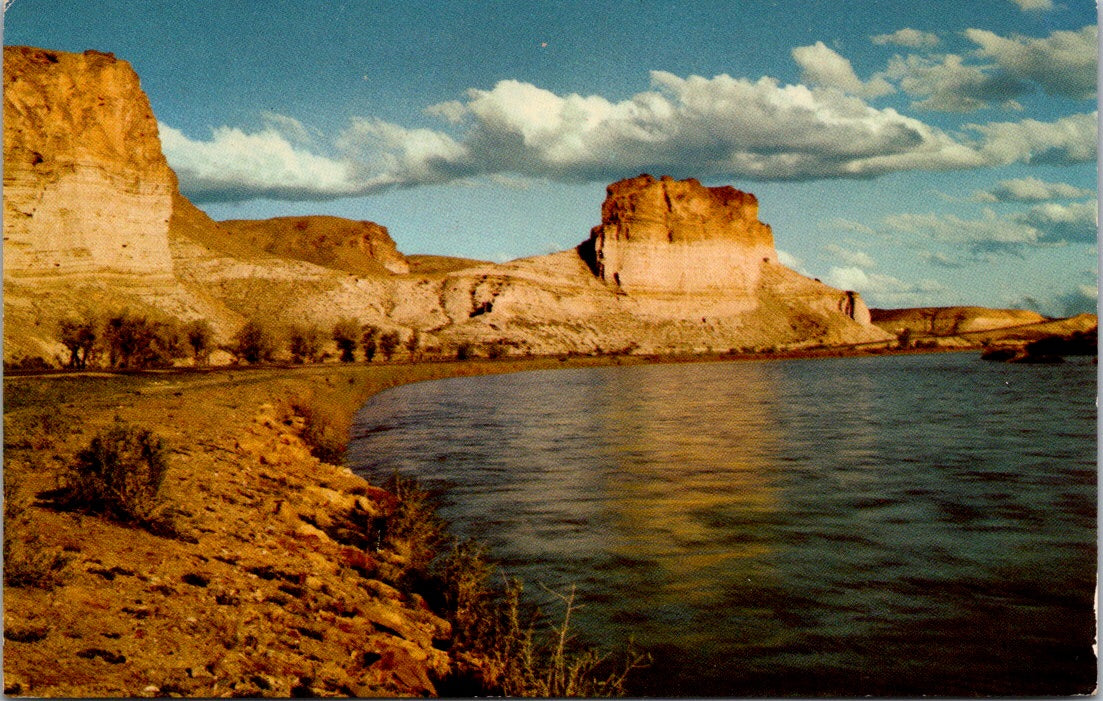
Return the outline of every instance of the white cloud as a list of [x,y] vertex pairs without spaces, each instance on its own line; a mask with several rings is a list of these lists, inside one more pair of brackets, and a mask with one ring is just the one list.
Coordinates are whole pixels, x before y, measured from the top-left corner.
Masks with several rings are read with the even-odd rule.
[[940,39],[936,34],[910,28],[904,28],[892,33],[872,36],[871,40],[873,44],[878,45],[894,44],[911,48],[921,48],[934,46],[940,43]]
[[284,135],[270,127],[249,135],[238,128],[223,127],[212,129],[210,141],[191,140],[178,130],[162,123],[159,128],[163,150],[167,159],[179,178],[181,191],[200,202],[229,201],[265,197],[277,199],[311,199],[345,197],[357,191],[350,164],[316,155],[292,145]]
[[292,117],[269,111],[265,111],[260,114],[261,121],[267,129],[279,133],[293,143],[308,144],[313,141],[314,136],[318,135],[317,130],[310,130],[298,120]]
[[1030,119],[1013,122],[995,122],[982,125],[977,124],[965,125],[966,129],[979,133],[982,138],[977,147],[983,158],[989,165],[1020,163],[1066,164],[1089,162],[1096,160],[1098,135],[1097,114],[1093,112],[1070,115],[1049,123]]
[[779,262],[785,266],[793,269],[797,269],[803,265],[803,261],[794,256],[788,252],[778,248],[777,253]]
[[970,28],[964,35],[978,47],[970,59],[988,59],[988,63],[967,62],[967,58],[956,54],[894,56],[883,75],[898,82],[902,91],[920,99],[913,103],[916,108],[950,112],[969,112],[999,104],[1008,109],[1022,109],[1016,98],[1040,88],[1048,94],[1081,99],[1094,98],[1096,86],[1098,29],[1092,24],[1077,31],[1055,31],[1043,38],[1016,36],[1004,37],[990,31]]
[[356,118],[337,140],[337,145],[354,166],[358,181],[366,191],[386,186],[408,187],[414,185],[444,182],[471,174],[469,150],[446,134],[429,129],[410,129],[376,119]]
[[865,269],[875,267],[876,263],[870,255],[860,250],[845,249],[835,244],[829,244],[823,247],[825,251],[837,259],[845,265]]
[[463,103],[457,100],[453,100],[431,105],[423,110],[425,114],[439,117],[452,124],[459,124],[467,113],[467,109]]
[[802,69],[802,81],[816,85],[836,88],[850,94],[866,97],[877,97],[895,92],[894,88],[882,78],[876,77],[865,83],[855,73],[850,61],[825,45],[821,40],[812,45],[793,48],[792,57]]
[[965,266],[965,262],[956,257],[947,254],[943,252],[933,251],[920,251],[918,255],[923,260],[929,264],[937,267],[948,268],[959,268]]
[[932,304],[938,294],[944,292],[945,288],[935,280],[923,280],[917,283],[908,283],[892,276],[868,272],[858,267],[832,267],[824,279],[827,284],[842,289],[858,291],[872,306],[894,307],[901,306],[926,306]]
[[989,66],[965,65],[961,56],[954,54],[947,54],[937,58],[930,58],[912,54],[906,57],[897,56],[890,60],[886,75],[899,81],[901,89],[911,96],[924,98],[913,103],[916,108],[947,112],[970,112],[987,107],[992,102],[1002,103],[1007,107],[1019,106],[1012,99],[1030,91],[1031,87],[1026,81],[1004,73],[992,73]]
[[781,85],[771,77],[753,81],[726,76],[683,78],[655,70],[651,78],[655,89],[614,104],[598,96],[559,96],[526,83],[502,81],[491,90],[470,90],[467,108],[473,122],[466,139],[483,171],[511,170],[522,174],[581,180],[620,177],[626,172],[657,172],[677,175],[745,177],[777,180],[828,177],[866,177],[908,169],[970,167],[977,164],[979,154],[938,130],[890,109],[875,109],[859,98],[830,89],[811,89],[802,85]]
[[1048,37],[1040,39],[1018,36],[1002,37],[990,31],[977,29],[966,29],[966,37],[978,45],[980,55],[994,59],[999,67],[1014,77],[1035,82],[1048,94],[1081,99],[1092,99],[1096,93],[1097,71],[1098,27],[1090,24],[1077,31],[1055,31]]
[[1071,203],[1066,205],[1050,202],[1035,206],[1025,212],[1013,215],[1013,221],[1033,228],[1039,233],[1038,240],[1044,243],[1095,243],[1097,239],[1097,201],[1091,201]]
[[1091,196],[1095,192],[1090,189],[1076,187],[1070,184],[1049,182],[1033,177],[1000,181],[996,186],[988,190],[974,192],[972,200],[983,202],[1038,202],[1062,199],[1073,199]]
[[192,139],[162,124],[164,150],[171,166],[177,170],[184,193],[198,201],[241,200],[259,197],[308,200],[360,195],[385,189],[495,175],[573,182],[612,181],[631,173],[648,172],[679,177],[802,180],[821,178],[869,178],[898,171],[966,169],[1014,163],[1069,163],[1095,160],[1097,123],[1093,114],[1072,115],[1049,123],[1030,120],[964,126],[966,137],[951,134],[889,108],[879,109],[836,88],[783,85],[768,77],[754,81],[726,76],[684,78],[658,71],[651,73],[652,88],[617,103],[598,95],[559,95],[525,82],[505,80],[488,90],[468,90],[465,100],[433,106],[429,111],[456,124],[449,132],[423,128],[413,129],[375,119],[358,118],[328,143],[291,118],[266,115],[267,126],[252,134],[231,126],[214,129],[207,141]]
[[1054,5],[1052,0],[1009,0],[1018,6],[1022,11],[1048,11],[1054,9]]
[[1045,203],[1017,213],[1002,216],[987,207],[980,218],[965,219],[952,214],[899,214],[884,218],[885,226],[898,232],[942,241],[967,245],[974,260],[984,260],[999,254],[1021,255],[1023,250],[1030,246],[1053,244],[1092,243],[1096,242],[1096,201],[1067,204]]

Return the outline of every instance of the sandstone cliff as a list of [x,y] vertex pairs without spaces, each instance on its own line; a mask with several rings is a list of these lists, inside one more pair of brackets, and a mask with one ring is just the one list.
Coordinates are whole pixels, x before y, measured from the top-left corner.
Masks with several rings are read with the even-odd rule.
[[590,240],[579,249],[590,258],[596,275],[615,289],[629,293],[647,292],[672,294],[707,293],[730,295],[756,294],[762,262],[778,263],[770,227],[757,220],[758,204],[755,196],[729,187],[706,188],[695,180],[676,181],[666,175],[659,181],[648,174],[610,184],[602,210],[602,223],[592,230]]
[[105,53],[70,54],[23,47],[5,47],[5,359],[26,355],[57,356],[61,349],[55,338],[58,320],[68,315],[132,309],[186,320],[205,317],[226,341],[246,318],[259,317],[275,325],[313,321],[324,326],[344,316],[407,336],[416,331],[425,347],[449,355],[461,344],[496,345],[508,353],[619,352],[654,353],[831,345],[884,341],[892,336],[871,324],[861,297],[803,277],[779,264],[770,228],[759,221],[756,197],[735,189],[643,175],[610,185],[599,223],[579,248],[498,265],[476,261],[420,259],[412,269],[383,226],[331,217],[287,217],[258,222],[215,222],[181,195],[161,152],[153,114],[131,66]]
[[173,277],[167,243],[167,226],[177,182],[161,151],[155,118],[132,67],[108,54],[92,51],[76,54],[21,47],[4,47],[4,279],[120,273],[168,281]]

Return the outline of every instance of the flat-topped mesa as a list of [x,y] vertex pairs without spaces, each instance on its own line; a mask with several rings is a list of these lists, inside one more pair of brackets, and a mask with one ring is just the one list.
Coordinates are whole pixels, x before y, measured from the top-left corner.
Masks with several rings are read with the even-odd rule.
[[580,249],[596,275],[609,285],[627,294],[642,292],[664,294],[700,293],[742,295],[754,294],[760,279],[762,265],[778,263],[771,228],[758,220],[758,203],[754,195],[729,187],[706,187],[694,179],[677,181],[667,175],[658,180],[647,174],[610,184],[602,209],[602,223],[591,231],[590,239]]
[[177,182],[161,151],[156,120],[132,66],[110,54],[89,51],[79,54],[8,45],[4,50],[4,279],[111,273],[142,276],[144,282],[171,278],[173,269],[166,234]]

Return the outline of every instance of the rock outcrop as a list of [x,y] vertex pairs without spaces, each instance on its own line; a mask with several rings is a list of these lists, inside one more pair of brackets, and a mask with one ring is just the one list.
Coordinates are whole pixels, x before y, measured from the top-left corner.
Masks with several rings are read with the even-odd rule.
[[758,203],[754,195],[729,187],[705,187],[693,179],[678,181],[666,176],[658,180],[648,174],[610,184],[602,210],[602,223],[592,230],[590,239],[580,249],[591,262],[595,273],[606,284],[625,293],[753,295],[757,292],[762,263],[778,263],[771,228],[758,220]]
[[369,221],[356,221],[330,216],[304,216],[300,217],[283,217],[264,220],[232,220],[220,222],[221,227],[234,237],[242,238],[252,246],[278,256],[302,260],[327,267],[360,275],[376,275],[389,272],[399,274],[409,273],[410,266],[398,250],[386,227]]
[[77,54],[22,47],[4,47],[4,280],[57,276],[121,274],[141,277],[145,284],[172,282],[172,265],[167,243],[167,226],[177,182],[162,153],[154,114],[130,64],[95,50]]
[[889,333],[898,334],[906,329],[914,334],[944,336],[980,332],[1044,322],[1046,318],[1036,312],[1016,309],[994,309],[970,306],[894,309],[872,309],[872,322]]

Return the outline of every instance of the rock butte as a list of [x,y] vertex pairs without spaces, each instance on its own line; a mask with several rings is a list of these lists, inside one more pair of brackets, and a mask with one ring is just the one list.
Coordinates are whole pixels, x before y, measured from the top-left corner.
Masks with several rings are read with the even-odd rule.
[[618,352],[653,353],[849,344],[890,340],[893,334],[871,323],[870,313],[857,293],[837,290],[780,265],[769,226],[759,221],[756,197],[731,187],[706,187],[695,181],[643,175],[610,184],[599,223],[576,249],[499,264],[421,256],[414,267],[398,250],[384,226],[329,217],[286,217],[262,221],[213,221],[178,192],[176,178],[163,157],[153,112],[130,65],[95,50],[79,54],[11,46],[4,48],[4,256],[5,359],[36,355],[54,359],[63,351],[55,339],[58,320],[69,316],[129,309],[185,320],[207,318],[224,341],[250,316],[283,325],[310,320],[325,326],[344,316],[407,336],[417,331],[425,348],[447,354],[463,343],[500,343],[509,353]]

